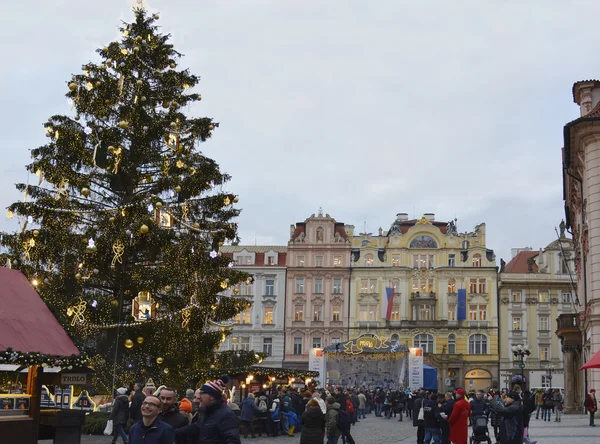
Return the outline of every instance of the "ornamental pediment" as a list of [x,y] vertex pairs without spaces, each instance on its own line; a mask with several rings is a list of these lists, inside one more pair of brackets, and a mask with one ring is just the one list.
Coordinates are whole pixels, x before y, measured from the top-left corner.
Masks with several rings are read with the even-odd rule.
[[305,303],[307,299],[305,294],[298,294],[294,296],[292,300],[293,302],[298,304]]
[[332,304],[339,305],[343,304],[344,300],[342,296],[336,295],[337,296],[333,296],[330,300]]
[[358,296],[358,301],[361,302],[365,301],[366,302],[378,302],[379,300],[379,294],[377,293],[359,293]]
[[312,303],[317,304],[322,304],[325,302],[325,298],[320,294],[316,294],[312,296],[311,301]]
[[488,299],[488,295],[486,294],[468,294],[468,299],[470,303],[479,304],[483,304],[487,303]]

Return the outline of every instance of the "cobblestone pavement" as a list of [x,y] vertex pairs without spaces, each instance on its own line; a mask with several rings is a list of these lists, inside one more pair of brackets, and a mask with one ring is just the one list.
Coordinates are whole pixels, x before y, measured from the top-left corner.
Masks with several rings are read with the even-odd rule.
[[[582,415],[564,415],[561,422],[546,422],[533,418],[530,425],[531,429],[530,433],[532,440],[542,444],[564,444],[569,438],[577,438],[577,444],[600,444],[600,420],[597,420],[598,427],[589,427],[589,417]],[[402,423],[393,418],[389,420],[374,417],[374,415],[367,415],[367,419],[362,420],[352,428],[352,435],[357,444],[375,443],[380,444],[407,443],[416,444],[416,428],[412,428],[412,421],[405,418]],[[265,437],[253,439],[242,439],[242,444],[298,444],[300,437],[298,432],[294,437],[282,436],[275,438],[269,438]],[[103,436],[82,436],[81,444],[110,444],[112,438]],[[39,444],[52,444],[52,440],[39,441]],[[489,432],[493,435],[491,427]]]

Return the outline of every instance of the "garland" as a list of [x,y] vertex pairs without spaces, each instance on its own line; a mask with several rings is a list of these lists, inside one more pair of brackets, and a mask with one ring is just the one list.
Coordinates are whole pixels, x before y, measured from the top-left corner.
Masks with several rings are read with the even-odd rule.
[[250,374],[254,376],[261,376],[269,378],[283,379],[296,378],[304,379],[309,378],[315,378],[319,376],[319,372],[313,371],[294,369],[275,368],[263,367],[257,367],[245,366],[226,369],[213,369],[197,372],[196,379],[200,381],[215,379],[224,374],[233,375]]
[[13,351],[11,347],[5,350],[0,352],[0,364],[8,364],[24,366],[40,365],[43,367],[57,367],[71,369],[85,366],[88,361],[88,357],[84,354],[78,355],[73,355],[66,357],[55,356],[34,352],[25,353],[17,351]]

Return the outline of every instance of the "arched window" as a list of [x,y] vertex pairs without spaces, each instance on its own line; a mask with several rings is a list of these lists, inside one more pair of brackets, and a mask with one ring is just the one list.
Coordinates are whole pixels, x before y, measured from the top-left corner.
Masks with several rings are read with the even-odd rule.
[[374,260],[373,255],[369,253],[365,255],[365,266],[373,266]]
[[479,253],[475,253],[473,256],[472,261],[472,266],[475,267],[481,267],[481,256]]
[[433,335],[427,334],[419,334],[414,337],[413,346],[416,348],[422,348],[424,353],[434,353],[434,340]]
[[448,337],[448,354],[456,354],[456,338],[455,334],[450,334]]
[[399,335],[397,334],[392,334],[391,337],[391,341],[398,341],[399,339]]
[[448,280],[448,293],[456,293],[456,280],[452,278]]
[[469,337],[469,354],[488,354],[488,341],[486,336],[482,334],[474,334]]
[[427,235],[420,235],[413,238],[409,244],[409,248],[424,249],[430,249],[437,248],[437,242],[431,237]]

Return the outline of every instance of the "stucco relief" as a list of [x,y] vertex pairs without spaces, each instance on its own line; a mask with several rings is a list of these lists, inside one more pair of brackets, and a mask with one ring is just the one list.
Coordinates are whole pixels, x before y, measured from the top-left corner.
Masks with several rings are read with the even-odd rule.
[[589,253],[589,238],[588,231],[586,228],[583,232],[582,237],[582,248],[584,256],[587,257]]
[[303,304],[305,303],[307,299],[305,294],[298,294],[293,297],[292,301],[297,304]]
[[570,181],[570,188],[569,193],[570,197],[570,201],[572,204],[573,209],[576,213],[581,215],[581,196],[578,184],[574,181]]
[[337,296],[333,296],[330,301],[331,301],[331,303],[336,305],[340,305],[344,302],[344,298],[342,296],[336,295]]
[[509,297],[505,296],[503,298],[502,296],[500,300],[503,305],[507,305],[509,302]]
[[358,297],[358,301],[361,302],[369,302],[378,303],[379,301],[379,294],[375,293],[359,293]]
[[314,304],[323,304],[325,301],[324,296],[320,294],[316,294],[312,296],[311,301]]

